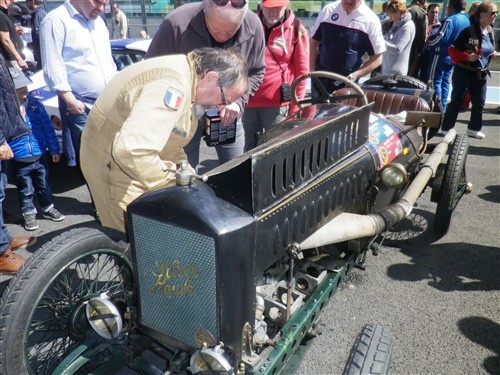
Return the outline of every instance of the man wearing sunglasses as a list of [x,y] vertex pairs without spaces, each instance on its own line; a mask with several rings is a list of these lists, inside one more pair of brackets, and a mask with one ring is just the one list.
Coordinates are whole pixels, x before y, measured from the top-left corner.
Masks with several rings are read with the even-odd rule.
[[[221,122],[226,126],[237,120],[236,139],[234,143],[215,146],[221,164],[241,154],[244,148],[245,139],[243,127],[241,123],[241,114],[248,101],[250,95],[253,95],[263,81],[265,66],[264,55],[265,45],[262,25],[258,17],[252,12],[248,11],[247,0],[203,0],[202,3],[194,3],[186,4],[176,9],[167,16],[153,39],[145,58],[172,54],[187,53],[196,48],[211,47],[226,49],[235,48],[247,62],[249,83],[248,92],[234,102],[228,101],[224,107],[220,109]],[[193,168],[199,164],[199,151],[202,134],[202,125],[192,140],[184,149]]]
[[175,184],[175,165],[186,159],[183,149],[198,128],[198,115],[204,115],[206,108],[216,107],[221,111],[224,102],[234,102],[248,89],[246,62],[237,54],[230,51],[203,47],[185,55],[166,56],[145,60],[131,66],[117,74],[108,84],[95,102],[82,135],[81,148],[81,166],[103,225],[125,232],[126,228],[124,216],[127,205],[146,191]]

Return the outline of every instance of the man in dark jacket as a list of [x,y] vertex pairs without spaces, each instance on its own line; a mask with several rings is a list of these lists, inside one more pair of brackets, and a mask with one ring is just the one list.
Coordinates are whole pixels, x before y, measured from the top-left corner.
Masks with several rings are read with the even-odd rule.
[[[264,54],[265,46],[263,27],[258,17],[252,12],[248,10],[248,4],[246,0],[203,0],[202,4],[198,3],[186,4],[176,9],[167,16],[153,39],[147,53],[146,58],[172,54],[187,54],[196,48],[209,47],[216,47],[226,49],[233,47],[237,48],[248,64],[248,70],[249,90],[242,98],[227,106],[220,113],[221,122],[227,126],[237,120],[236,139],[234,143],[215,146],[217,151],[220,162],[225,162],[237,156],[243,152],[245,140],[243,127],[241,123],[241,114],[248,101],[249,97],[258,89],[263,80],[265,68]],[[190,143],[185,148],[189,163],[194,167],[199,163],[199,148],[203,130],[200,127]]]
[[41,56],[40,47],[40,28],[42,21],[45,17],[47,13],[43,5],[43,0],[27,0],[26,3],[30,10],[32,10],[31,17],[31,26],[32,32],[31,32],[33,43],[33,52],[36,63],[37,63],[36,70],[41,70],[42,68]]
[[415,25],[415,36],[411,46],[410,52],[408,69],[409,75],[418,79],[424,80],[427,74],[427,67],[423,67],[421,71],[417,68],[419,67],[418,60],[424,49],[425,43],[427,39],[428,19],[425,7],[426,0],[413,0],[408,10]]
[[[11,252],[20,248],[25,248],[34,243],[37,239],[33,237],[12,237],[5,226],[3,218],[2,204],[5,197],[6,174],[3,170],[5,162],[13,157],[13,153],[7,142],[16,137],[28,134],[30,131],[23,119],[20,113],[20,106],[16,94],[13,81],[3,56],[0,56],[0,98],[2,110],[0,112],[0,161],[0,203],[0,244],[0,272],[11,273],[16,273],[22,266],[25,263],[25,259]],[[18,73],[20,80],[25,76],[20,70]]]

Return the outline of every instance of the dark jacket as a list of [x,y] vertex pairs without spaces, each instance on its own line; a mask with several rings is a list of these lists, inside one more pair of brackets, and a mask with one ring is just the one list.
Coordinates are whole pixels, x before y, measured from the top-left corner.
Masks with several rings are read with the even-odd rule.
[[[487,68],[492,56],[488,58],[486,66],[482,66],[479,60],[472,62],[468,62],[467,59],[468,55],[473,52],[478,52],[481,48],[483,40],[483,35],[477,22],[466,28],[461,32],[448,51],[451,57],[453,62],[463,68],[474,70]],[[495,44],[492,27],[489,27],[487,36],[490,40],[493,46],[493,52],[495,49]],[[470,28],[475,28],[473,33]]]
[[37,63],[37,68],[41,68],[41,61],[40,38],[40,28],[42,21],[45,17],[47,13],[43,5],[40,5],[37,9],[32,12],[31,17],[31,22],[33,47],[33,51],[35,59]]
[[[201,3],[184,4],[172,12],[166,17],[153,39],[146,55],[147,58],[173,54],[186,54],[197,48],[212,47],[212,42],[205,21],[204,12]],[[260,20],[252,11],[248,10],[241,26],[234,39],[232,46],[238,48],[241,55],[247,61],[248,69],[249,89],[247,93],[236,102],[242,110],[246,105],[249,96],[255,92],[263,81],[265,69],[265,62],[264,58],[265,46],[263,29]]]
[[7,67],[3,56],[0,56],[0,146],[20,136],[29,134],[30,130],[23,119],[20,112],[20,107],[10,73]]
[[410,66],[413,60],[412,56],[415,57],[422,52],[425,44],[427,34],[428,20],[426,12],[421,8],[417,5],[413,5],[408,8],[409,13],[411,14],[411,18],[415,25],[415,35],[414,39],[412,43],[410,57]]

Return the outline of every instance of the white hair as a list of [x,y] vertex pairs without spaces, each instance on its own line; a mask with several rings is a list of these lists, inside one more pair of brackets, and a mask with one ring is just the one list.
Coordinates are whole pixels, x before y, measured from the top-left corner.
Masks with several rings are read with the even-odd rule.
[[233,9],[219,7],[211,0],[203,0],[202,2],[204,11],[206,16],[210,17],[214,15],[219,18],[224,19],[225,22],[228,22],[233,25],[241,25],[248,9],[248,0],[244,7],[240,9],[232,8]]

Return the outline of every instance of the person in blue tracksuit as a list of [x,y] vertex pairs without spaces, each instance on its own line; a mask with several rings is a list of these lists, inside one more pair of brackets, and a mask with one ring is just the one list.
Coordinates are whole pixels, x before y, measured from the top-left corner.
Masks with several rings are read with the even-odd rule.
[[429,78],[433,83],[434,89],[436,93],[441,99],[443,106],[443,110],[446,110],[446,106],[449,90],[449,81],[453,68],[453,64],[448,54],[448,48],[456,39],[462,30],[468,27],[470,23],[468,16],[461,12],[465,10],[466,0],[451,0],[448,5],[448,17],[443,21],[438,33],[434,38],[429,41],[428,46],[430,55],[429,68]]

